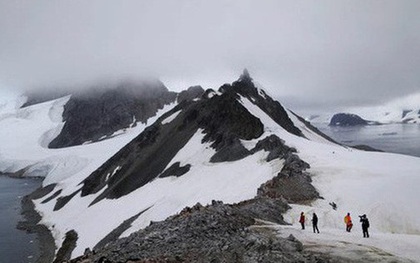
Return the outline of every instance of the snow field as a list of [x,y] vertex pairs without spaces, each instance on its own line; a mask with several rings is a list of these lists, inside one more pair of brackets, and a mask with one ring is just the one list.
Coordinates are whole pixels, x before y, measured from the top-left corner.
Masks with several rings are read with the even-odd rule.
[[[293,228],[300,228],[299,217],[302,210],[306,214],[308,230],[312,232],[311,220],[313,211],[318,214],[319,220],[319,229],[331,229],[325,234],[330,238],[329,234],[345,232],[344,217],[347,212],[351,213],[354,226],[352,231],[361,237],[362,233],[358,215],[366,214],[369,219],[371,226],[369,230],[372,235],[378,237],[377,242],[372,243],[371,245],[397,255],[403,256],[407,254],[410,259],[420,262],[420,209],[420,201],[417,187],[420,183],[420,158],[389,153],[369,152],[362,151],[333,144],[309,130],[304,128],[302,123],[295,117],[289,114],[290,119],[303,131],[305,136],[312,140],[307,140],[288,133],[278,125],[264,112],[246,98],[241,98],[241,101],[248,110],[262,121],[265,127],[265,133],[272,133],[286,141],[286,145],[296,148],[301,159],[309,163],[311,167],[308,171],[312,176],[313,184],[323,198],[318,200],[307,206],[295,205],[284,215],[287,222],[293,224]],[[338,206],[337,210],[333,210],[328,202],[335,202]],[[401,241],[401,245],[393,246],[392,243]],[[341,242],[340,237],[336,242]],[[324,242],[325,247],[329,245]]]
[[[344,226],[340,229],[319,227],[320,233],[313,234],[312,225],[308,224],[306,229],[301,231],[300,226],[295,225],[291,226],[282,226],[273,224],[269,226],[276,230],[279,236],[286,238],[291,234],[304,244],[305,249],[316,252],[328,254],[342,258],[343,262],[353,260],[359,263],[364,257],[367,262],[420,262],[420,236],[416,235],[397,234],[370,232],[370,238],[363,238],[362,231],[360,227],[353,228],[350,233],[346,232]],[[319,217],[320,222],[322,222],[322,217]],[[367,255],[370,259],[366,259]]]
[[[89,205],[101,192],[81,198],[80,193],[75,196],[61,210],[53,211],[55,200],[44,204],[40,203],[61,188],[61,196],[69,195],[81,188],[80,183],[107,160],[144,130],[146,125],[139,123],[135,127],[117,132],[114,138],[94,143],[60,149],[47,149],[47,145],[63,128],[61,114],[68,97],[20,109],[16,108],[17,102],[0,105],[0,171],[13,172],[31,165],[28,171],[35,175],[45,176],[44,186],[56,182],[56,188],[46,197],[35,201],[36,208],[43,217],[42,222],[52,231],[57,247],[61,246],[66,232],[74,228],[79,237],[72,258],[81,255],[86,247],[92,247],[125,220],[145,210],[121,236],[126,236],[146,226],[152,221],[162,220],[180,211],[186,206],[192,206],[199,202],[205,206],[213,200],[220,200],[226,203],[234,203],[255,197],[258,187],[276,175],[284,165],[282,160],[265,161],[267,153],[262,151],[236,162],[210,163],[210,158],[215,152],[209,145],[201,143],[203,135],[200,129],[188,143],[173,159],[166,168],[178,161],[182,165],[191,164],[190,172],[180,177],[158,178],[139,189],[118,199],[105,199],[89,207]],[[386,153],[364,152],[333,144],[308,129],[296,117],[289,113],[289,117],[304,134],[307,139],[290,134],[271,119],[264,111],[243,96],[240,101],[252,114],[260,119],[264,125],[264,134],[258,139],[241,142],[248,149],[252,149],[257,141],[273,134],[284,140],[288,146],[296,148],[301,159],[309,163],[314,186],[324,199],[318,200],[307,206],[293,205],[284,218],[293,225],[289,227],[281,227],[285,235],[292,233],[305,244],[322,243],[321,250],[332,246],[340,250],[347,242],[352,244],[344,253],[351,253],[352,249],[361,245],[371,248],[375,247],[396,255],[405,256],[420,263],[420,221],[420,202],[416,188],[420,182],[420,158]],[[373,238],[363,240],[357,215],[367,214],[371,224],[370,232]],[[309,221],[314,211],[318,214],[321,235],[313,235]],[[345,233],[343,218],[348,211],[352,214],[354,226],[352,234]],[[300,232],[297,221],[301,211],[305,211],[308,221],[308,230]],[[149,124],[176,105],[172,104],[159,111],[157,115],[149,120]],[[176,112],[164,120],[162,124],[171,122],[180,112]],[[328,202],[336,202],[337,210],[332,209]]]

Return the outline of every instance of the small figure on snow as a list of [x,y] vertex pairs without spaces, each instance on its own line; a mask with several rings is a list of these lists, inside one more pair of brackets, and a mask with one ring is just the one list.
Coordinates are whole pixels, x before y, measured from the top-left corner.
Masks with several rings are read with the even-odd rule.
[[304,212],[301,212],[301,213],[299,221],[301,223],[302,229],[303,231],[305,228],[305,217]]
[[358,217],[360,217],[360,222],[362,223],[363,237],[365,238],[369,238],[368,228],[370,227],[369,220],[367,219],[366,214],[363,215]]
[[346,230],[347,232],[351,232],[352,226],[353,226],[351,218],[350,213],[346,213],[348,214],[344,217],[344,221],[346,225]]
[[316,230],[318,234],[319,233],[320,233],[317,225],[318,223],[318,218],[316,214],[317,213],[313,213],[312,222],[314,234]]

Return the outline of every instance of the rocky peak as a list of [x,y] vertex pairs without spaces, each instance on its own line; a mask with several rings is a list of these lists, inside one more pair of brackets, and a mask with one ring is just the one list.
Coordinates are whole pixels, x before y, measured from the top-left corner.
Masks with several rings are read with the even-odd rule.
[[118,130],[129,127],[139,121],[144,123],[149,118],[155,115],[157,111],[165,105],[174,101],[177,93],[171,92],[158,80],[149,80],[147,81],[135,82],[129,81],[121,82],[115,85],[105,86],[98,86],[82,91],[73,94],[68,102],[64,107],[63,118],[65,124],[61,132],[49,145],[50,148],[59,148],[83,144],[88,141],[96,141],[111,135]]
[[198,86],[192,86],[185,90],[179,93],[177,100],[179,103],[186,100],[191,100],[202,97],[205,92],[203,88],[201,86],[197,85]]
[[241,81],[252,81],[252,79],[247,69],[245,68],[239,79]]
[[220,86],[219,92],[223,93],[227,93],[231,96],[234,96],[238,98],[241,96],[247,99],[256,105],[260,108],[269,116],[282,127],[289,132],[298,136],[303,136],[301,131],[295,126],[288,116],[288,115],[283,107],[279,102],[268,96],[266,92],[260,88],[256,86],[249,74],[248,70],[244,69],[243,74],[239,78],[239,79],[231,84],[224,84],[221,88]]

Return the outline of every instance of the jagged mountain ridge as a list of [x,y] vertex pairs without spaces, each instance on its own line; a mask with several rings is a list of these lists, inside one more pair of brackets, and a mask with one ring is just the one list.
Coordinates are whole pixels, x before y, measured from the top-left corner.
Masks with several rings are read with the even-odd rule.
[[[261,160],[269,165],[252,176],[265,174],[254,182],[245,179],[244,183],[253,185],[250,189],[252,194],[247,190],[246,196],[252,197],[260,186],[282,171],[281,160],[290,159],[286,167],[297,165],[299,159],[287,157],[294,153],[279,137],[267,133],[265,125],[247,108],[246,103],[251,103],[260,109],[262,113],[272,118],[277,126],[294,135],[304,138],[303,134],[294,124],[282,106],[271,98],[262,90],[256,87],[249,75],[245,73],[235,83],[223,85],[218,91],[210,90],[203,91],[200,87],[193,87],[178,95],[178,104],[162,114],[154,123],[150,124],[134,139],[83,180],[71,183],[72,187],[64,187],[54,184],[48,186],[50,191],[38,201],[38,206],[47,213],[69,214],[75,203],[82,201],[88,210],[96,210],[108,200],[119,200],[143,190],[154,182],[174,178],[183,178],[187,175],[198,173],[193,170],[201,167],[193,162],[177,161],[177,156],[194,141],[204,147],[196,152],[209,157],[201,161],[215,164],[220,173],[209,167],[209,172],[223,177],[226,163],[245,166],[237,171],[233,171],[233,176],[241,176],[246,170],[250,159]],[[278,182],[288,182],[296,184],[294,175],[300,175],[308,166],[304,166],[284,172],[285,178],[261,188],[261,194],[269,197],[276,194],[274,189],[279,187]],[[156,213],[158,208],[153,205],[147,205],[134,213],[138,221],[145,217],[149,217],[148,213]],[[92,247],[97,243],[86,243],[87,236],[75,227],[74,229],[79,242]],[[224,201],[235,200],[239,201],[247,199],[243,194],[235,194],[234,197],[214,197]],[[307,200],[319,196],[313,186],[308,194],[298,198]],[[310,178],[306,177],[299,182],[307,184],[310,190]],[[68,232],[60,232],[63,238],[75,235]],[[84,245],[75,249],[75,255],[79,255]],[[254,163],[249,170],[254,170],[261,165]],[[279,167],[267,173],[269,167],[274,165]],[[165,213],[167,217],[179,209],[175,209]],[[244,147],[244,142],[251,142],[252,146]],[[200,198],[196,201],[209,202],[210,200]],[[193,199],[181,206],[192,205]],[[105,227],[106,234],[114,229]],[[290,194],[285,191],[280,194],[286,197]],[[127,217],[116,221],[122,223]],[[108,137],[103,142],[114,140]],[[229,186],[236,188],[241,184]],[[297,195],[288,200],[293,200]]]
[[[252,82],[250,76],[242,76],[238,81],[233,83],[232,86],[226,84],[219,89],[220,95],[207,96],[215,91],[208,90],[199,101],[183,101],[168,113],[164,114],[160,120],[164,120],[174,114],[178,115],[170,122],[163,125],[158,121],[149,127],[138,137],[120,151],[94,173],[85,180],[81,194],[85,196],[97,192],[107,185],[107,189],[92,202],[95,203],[104,197],[113,198],[118,198],[144,185],[158,176],[168,176],[176,174],[179,176],[188,171],[189,163],[179,168],[179,162],[164,170],[175,155],[200,128],[204,134],[203,142],[210,142],[216,153],[211,157],[210,162],[222,162],[239,160],[251,154],[253,150],[248,150],[240,144],[240,140],[251,140],[260,137],[263,132],[263,123],[252,115],[238,101],[238,94],[254,99],[257,103],[262,104],[263,99]],[[283,117],[287,115],[281,105],[271,99],[265,108],[279,124],[300,135],[300,130],[294,126],[290,119]],[[113,173],[119,166],[118,172]],[[108,183],[104,180],[108,176]]]
[[[196,87],[179,95],[176,102],[166,106],[145,123],[138,122],[136,126],[128,128],[97,142],[54,150],[33,148],[30,155],[24,155],[3,143],[9,152],[9,159],[26,158],[25,162],[9,165],[11,161],[0,160],[0,168],[14,171],[19,167],[31,166],[26,175],[45,167],[45,191],[34,200],[36,209],[44,216],[42,223],[54,233],[56,248],[62,247],[59,254],[74,257],[82,254],[85,248],[99,248],[119,237],[126,237],[140,229],[147,227],[151,221],[160,221],[179,212],[186,206],[192,206],[198,202],[208,204],[214,199],[229,203],[237,203],[258,196],[274,200],[286,200],[289,204],[310,202],[326,214],[320,218],[336,218],[330,213],[328,202],[337,198],[324,188],[325,182],[335,182],[327,178],[342,174],[349,175],[347,166],[358,167],[357,171],[367,175],[384,173],[383,163],[392,165],[391,174],[400,174],[397,170],[402,165],[393,165],[394,156],[366,154],[336,144],[321,135],[301,118],[277,105],[264,91],[254,85],[248,74],[244,74],[238,81],[221,87],[218,91],[210,90],[204,91]],[[21,109],[11,120],[33,121],[38,125],[46,122],[38,117],[42,115],[56,118],[69,99],[61,99]],[[30,134],[37,144],[47,129],[57,130],[63,124],[51,122]],[[364,204],[367,196],[363,196],[363,207],[376,218],[383,218],[385,210]],[[349,206],[356,202],[346,203],[340,192],[339,209],[352,210]],[[395,159],[409,167],[416,166],[409,157]],[[352,190],[353,179],[345,188],[339,188],[349,196],[348,189]],[[261,206],[252,213],[256,218],[265,208]],[[371,166],[376,160],[381,160],[381,166]],[[150,163],[152,173],[144,172]],[[236,119],[246,119],[242,130],[242,122]],[[374,185],[370,185],[372,191],[376,194]],[[151,152],[154,158],[146,159]],[[409,226],[405,231],[410,232],[413,228]],[[403,174],[414,175],[409,170]],[[324,183],[320,184],[319,178],[324,178]],[[402,184],[391,183],[386,185],[393,186]],[[416,202],[405,197],[406,202]],[[273,216],[263,219],[272,221]],[[298,207],[298,211],[309,208]],[[409,190],[400,192],[408,195]],[[185,133],[177,136],[179,130]],[[363,160],[371,160],[367,165]],[[310,167],[311,173],[304,171]],[[326,200],[318,199],[322,195]],[[294,223],[289,217],[288,222]]]

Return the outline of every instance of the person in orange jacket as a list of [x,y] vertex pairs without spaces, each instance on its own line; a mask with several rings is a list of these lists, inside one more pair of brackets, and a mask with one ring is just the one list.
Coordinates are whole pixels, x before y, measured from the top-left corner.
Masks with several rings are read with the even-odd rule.
[[346,225],[346,231],[349,232],[351,231],[353,225],[352,222],[351,218],[350,213],[346,213],[348,214],[344,217],[344,221]]
[[305,228],[305,217],[304,212],[301,212],[301,213],[299,221],[301,223],[302,229],[303,231]]

